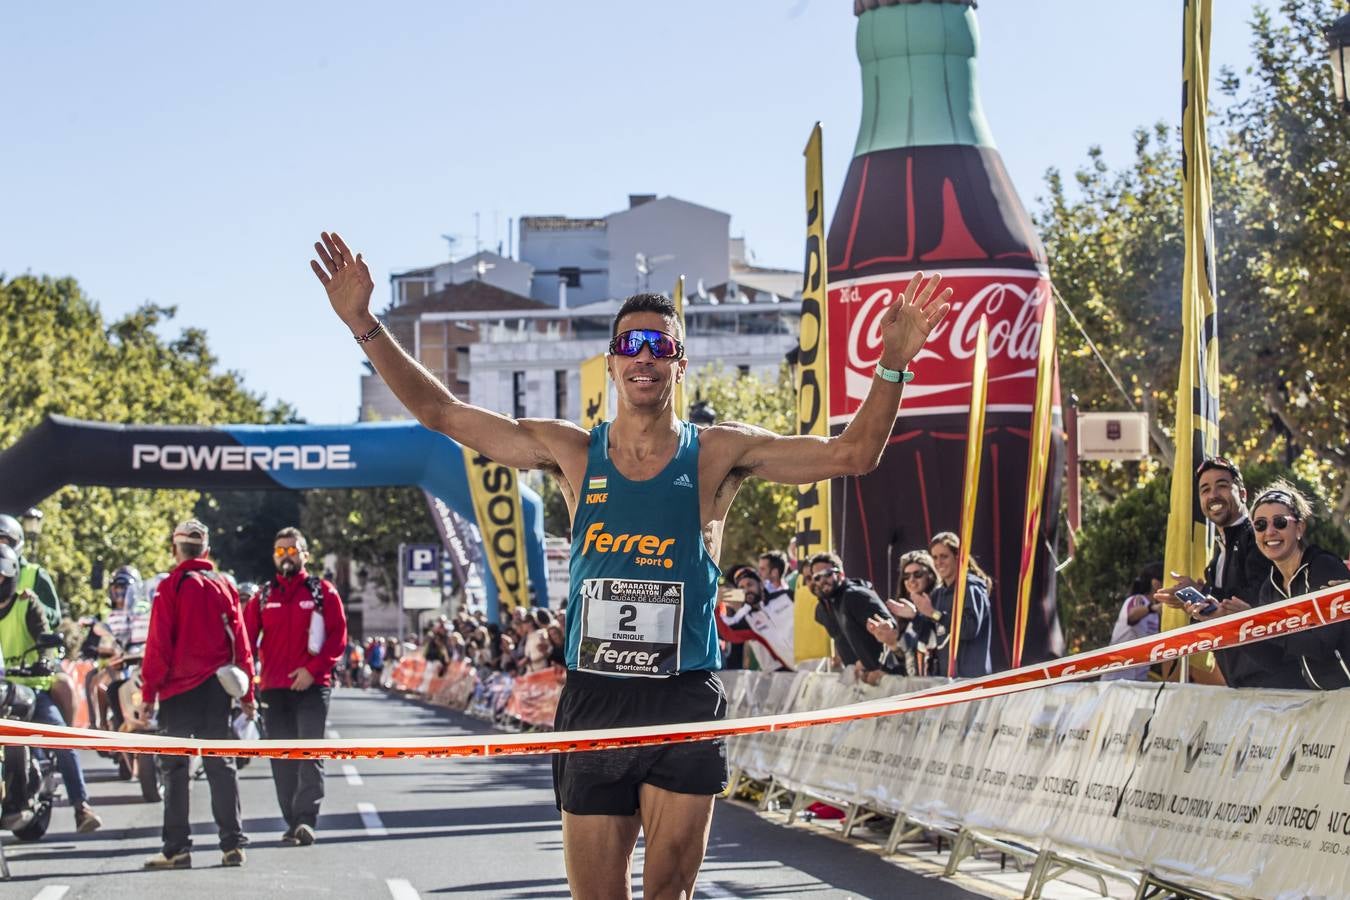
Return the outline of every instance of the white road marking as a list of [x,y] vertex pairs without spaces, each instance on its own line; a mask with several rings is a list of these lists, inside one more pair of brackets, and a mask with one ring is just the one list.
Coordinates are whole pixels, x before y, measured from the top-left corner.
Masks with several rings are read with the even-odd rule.
[[407,879],[386,879],[386,884],[393,900],[420,900],[420,896]]
[[737,896],[715,882],[709,882],[701,885],[696,888],[696,893],[708,898],[713,898],[713,900],[723,900],[723,898],[734,898]]
[[340,735],[337,730],[332,728],[327,728],[326,732],[328,739],[336,740],[340,739]]
[[68,885],[49,885],[44,887],[34,896],[33,900],[61,900],[70,889]]
[[367,834],[371,836],[387,836],[387,831],[374,805],[367,802],[357,803],[357,809],[361,818]]
[[361,777],[355,766],[351,764],[344,764],[342,767],[342,772],[348,784],[355,786],[361,786],[363,782]]

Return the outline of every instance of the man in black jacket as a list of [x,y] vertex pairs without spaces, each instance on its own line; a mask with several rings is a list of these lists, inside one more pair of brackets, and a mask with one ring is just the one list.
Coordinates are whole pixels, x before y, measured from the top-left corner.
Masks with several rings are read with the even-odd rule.
[[[1154,597],[1173,606],[1182,606],[1173,596],[1176,589],[1190,584],[1219,602],[1221,612],[1235,612],[1258,604],[1261,587],[1269,581],[1272,564],[1259,550],[1246,505],[1247,496],[1240,469],[1228,459],[1217,456],[1206,459],[1197,470],[1195,490],[1202,512],[1216,527],[1221,539],[1215,542],[1214,554],[1206,567],[1202,585],[1180,576],[1175,586],[1158,591]],[[1301,687],[1295,667],[1283,659],[1283,647],[1272,642],[1216,651],[1216,659],[1228,685],[1235,687]]]
[[846,578],[840,557],[832,552],[823,552],[810,557],[807,568],[813,592],[819,597],[814,619],[826,629],[834,643],[835,653],[844,665],[851,667],[858,662],[867,673],[880,669],[884,646],[868,632],[867,623],[874,615],[893,622],[893,618],[879,597],[865,580]]

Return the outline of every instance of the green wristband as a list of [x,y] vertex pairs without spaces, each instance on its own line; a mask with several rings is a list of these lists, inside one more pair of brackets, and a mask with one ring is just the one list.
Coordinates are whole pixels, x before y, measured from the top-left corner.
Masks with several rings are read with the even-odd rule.
[[909,383],[915,378],[914,373],[906,367],[904,370],[895,370],[886,367],[879,362],[875,369],[875,375],[886,381],[893,383]]

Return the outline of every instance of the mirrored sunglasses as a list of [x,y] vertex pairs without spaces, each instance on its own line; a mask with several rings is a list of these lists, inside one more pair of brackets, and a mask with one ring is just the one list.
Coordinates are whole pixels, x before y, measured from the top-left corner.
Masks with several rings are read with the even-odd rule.
[[301,552],[299,548],[294,546],[288,547],[276,547],[274,550],[274,558],[281,559],[290,556],[298,557]]
[[610,352],[624,357],[635,357],[639,355],[644,345],[649,347],[654,358],[669,358],[678,359],[682,357],[684,351],[683,344],[665,332],[646,329],[635,329],[622,332],[615,336],[610,343],[609,348]]
[[840,570],[836,568],[832,568],[827,570],[823,570],[815,573],[811,576],[812,580],[818,581],[827,579],[837,574]]
[[1259,533],[1266,531],[1268,525],[1272,526],[1276,530],[1283,530],[1289,526],[1291,522],[1297,519],[1297,517],[1280,514],[1272,516],[1268,521],[1265,517],[1255,518],[1252,523],[1255,531]]

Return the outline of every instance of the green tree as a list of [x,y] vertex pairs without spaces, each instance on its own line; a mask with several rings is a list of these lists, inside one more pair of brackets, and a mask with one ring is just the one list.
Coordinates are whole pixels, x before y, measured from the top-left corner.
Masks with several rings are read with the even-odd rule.
[[[238,373],[220,372],[202,331],[188,328],[169,341],[156,332],[173,318],[174,308],[149,305],[108,324],[74,279],[26,275],[9,279],[0,274],[0,365],[7,374],[0,404],[0,446],[8,446],[51,413],[115,423],[197,424],[282,421],[292,414],[285,405],[266,406],[262,398],[246,390]],[[43,502],[44,532],[39,545],[32,549],[39,561],[55,574],[59,590],[73,615],[101,606],[104,596],[91,586],[89,576],[97,561],[110,568],[128,562],[146,575],[170,566],[169,535],[174,523],[190,515],[199,498],[198,492],[66,487]]]
[[[1344,198],[1350,188],[1350,119],[1335,107],[1321,30],[1346,4],[1329,0],[1283,0],[1278,20],[1260,8],[1253,15],[1255,61],[1242,78],[1225,71],[1211,121],[1221,367],[1222,440],[1224,451],[1244,464],[1275,458],[1277,452],[1304,471],[1325,473],[1338,512],[1350,512],[1350,366],[1330,335],[1350,334],[1350,284],[1344,275],[1344,248],[1349,237]],[[1108,168],[1098,147],[1089,149],[1088,164],[1075,173],[1072,196],[1058,171],[1047,172],[1047,193],[1037,214],[1058,290],[1124,384],[1130,402],[1153,411],[1160,458],[1166,463],[1174,414],[1182,256],[1180,150],[1176,130],[1160,125],[1136,131],[1135,160],[1117,172]],[[1065,320],[1060,330],[1062,383],[1088,408],[1118,409],[1125,402],[1077,328]],[[1151,477],[1153,470],[1099,464],[1085,468],[1090,487],[1112,496],[1131,482]]]
[[[793,486],[775,484],[752,478],[743,482],[725,521],[720,562],[724,571],[743,563],[753,564],[761,552],[771,549],[785,550],[795,528],[796,492]],[[794,433],[796,402],[791,370],[785,364],[772,382],[750,377],[714,365],[700,369],[691,380],[697,398],[708,402],[719,421],[737,421],[761,427],[779,434]]]
[[421,489],[414,487],[385,487],[385,488],[312,490],[305,493],[300,527],[309,539],[311,554],[318,556],[332,552],[367,569],[371,577],[377,579],[377,592],[383,602],[392,602],[396,586],[399,543],[436,543],[440,541]]
[[202,494],[194,509],[194,515],[211,528],[212,556],[223,570],[231,572],[238,580],[260,582],[271,578],[275,571],[271,555],[277,531],[285,527],[300,526],[305,500],[303,492],[286,490],[257,490],[253,491],[218,491]]

